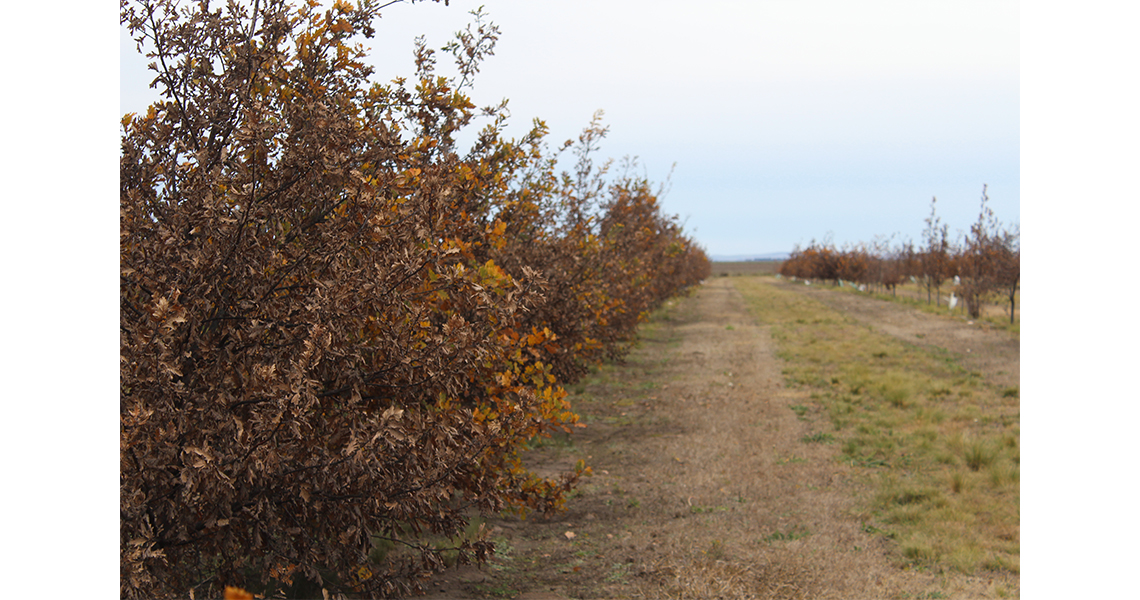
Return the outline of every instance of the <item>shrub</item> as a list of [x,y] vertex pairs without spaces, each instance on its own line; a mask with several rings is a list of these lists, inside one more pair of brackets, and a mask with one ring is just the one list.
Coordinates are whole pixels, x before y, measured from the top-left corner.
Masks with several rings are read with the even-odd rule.
[[[120,167],[121,322],[121,596],[128,597],[217,596],[227,585],[278,590],[301,578],[337,590],[379,597],[415,588],[420,575],[456,562],[484,561],[494,546],[483,537],[462,535],[472,514],[558,509],[585,466],[550,480],[523,469],[519,453],[533,436],[576,423],[562,387],[589,361],[619,354],[644,310],[708,275],[707,257],[660,213],[644,185],[627,177],[612,185],[591,226],[559,227],[576,215],[563,202],[574,180],[555,186],[554,159],[543,151],[541,122],[523,140],[502,140],[503,106],[484,110],[491,123],[461,157],[454,135],[478,116],[464,90],[499,35],[477,10],[474,25],[444,48],[457,60],[456,78],[435,75],[436,53],[417,42],[415,80],[373,86],[356,35],[370,36],[377,7],[338,2],[325,12],[272,0],[211,11],[204,2],[185,9],[174,0],[124,2],[121,17],[136,38],[154,47],[156,82],[164,98],[142,115],[124,116]],[[440,548],[437,539],[459,539],[457,548]],[[576,280],[570,264],[594,270]],[[378,545],[403,551],[369,553]]]

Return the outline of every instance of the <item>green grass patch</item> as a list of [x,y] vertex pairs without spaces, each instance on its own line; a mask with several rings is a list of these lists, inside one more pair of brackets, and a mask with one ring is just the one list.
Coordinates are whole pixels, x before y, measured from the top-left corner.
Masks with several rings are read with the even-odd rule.
[[690,514],[708,514],[720,512],[725,512],[729,510],[729,508],[725,506],[707,506],[693,505],[689,507]]
[[763,537],[761,541],[767,544],[771,544],[775,542],[790,541],[804,538],[810,535],[810,531],[805,528],[798,528],[785,532],[777,531]]
[[793,405],[789,407],[796,415],[799,419],[803,420],[810,409],[806,406],[802,405]]

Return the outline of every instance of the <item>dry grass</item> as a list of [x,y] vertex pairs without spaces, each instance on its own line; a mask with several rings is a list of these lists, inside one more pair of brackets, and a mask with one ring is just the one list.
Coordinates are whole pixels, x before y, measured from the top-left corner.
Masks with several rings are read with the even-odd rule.
[[813,568],[804,561],[782,561],[756,565],[742,564],[738,562],[706,558],[687,560],[671,557],[657,560],[647,574],[646,578],[636,583],[634,597],[657,598],[672,600],[727,598],[746,600],[795,600],[818,597],[818,569]]

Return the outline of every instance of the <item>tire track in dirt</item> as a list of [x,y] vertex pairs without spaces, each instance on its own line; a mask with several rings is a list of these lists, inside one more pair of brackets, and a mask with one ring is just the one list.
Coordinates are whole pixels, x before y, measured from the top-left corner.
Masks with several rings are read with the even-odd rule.
[[[757,324],[730,278],[711,279],[690,297],[676,300],[674,307],[609,381],[586,385],[571,401],[589,424],[564,445],[542,448],[529,458],[535,471],[549,475],[569,469],[579,458],[594,466],[595,476],[586,480],[564,512],[547,518],[489,520],[502,554],[483,569],[464,568],[436,580],[430,598],[512,597],[527,600],[579,598],[908,598],[946,589],[946,581],[931,574],[900,570],[889,561],[890,541],[864,530],[859,506],[868,493],[863,472],[838,461],[835,446],[803,443],[803,436],[828,430],[825,417],[802,421],[790,407],[806,403],[805,392],[785,388],[769,327]],[[949,588],[976,598],[983,595],[984,583],[960,578]]]

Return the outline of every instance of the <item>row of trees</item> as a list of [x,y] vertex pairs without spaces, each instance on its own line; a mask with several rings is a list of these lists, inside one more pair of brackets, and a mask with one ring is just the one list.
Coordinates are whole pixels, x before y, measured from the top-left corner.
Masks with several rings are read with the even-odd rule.
[[[122,0],[121,20],[154,60],[155,84],[164,97],[144,114],[124,116],[121,155],[121,397],[121,594],[125,597],[220,596],[225,584],[269,591],[308,582],[336,591],[383,597],[407,589],[448,560],[484,561],[494,548],[483,536],[462,536],[472,514],[557,509],[586,466],[556,479],[538,478],[522,466],[519,452],[530,439],[577,423],[562,385],[579,378],[591,364],[625,353],[647,311],[709,275],[706,255],[658,205],[659,192],[627,162],[619,173],[594,160],[605,131],[598,115],[577,141],[550,150],[540,120],[522,139],[505,140],[506,104],[477,109],[466,93],[482,61],[492,53],[499,31],[477,10],[473,24],[437,53],[417,39],[414,78],[374,85],[357,35],[371,36],[375,3],[292,6],[283,0],[182,7],[176,0]],[[481,118],[485,123],[469,149],[460,150],[455,137]],[[456,75],[440,76],[435,68],[441,55],[454,58]],[[557,167],[568,152],[575,165],[570,173]]]
[[978,219],[957,242],[950,238],[949,229],[936,214],[936,200],[932,200],[930,216],[926,219],[922,245],[917,247],[909,241],[896,246],[881,238],[873,242],[836,248],[829,242],[820,244],[813,241],[807,248],[795,248],[780,270],[781,275],[817,280],[846,281],[895,293],[896,287],[907,280],[914,280],[927,291],[927,303],[940,303],[942,289],[950,279],[955,281],[953,290],[964,302],[969,315],[978,319],[984,301],[997,296],[1008,302],[1011,324],[1014,320],[1016,295],[1020,281],[1020,239],[1018,226],[1003,226],[988,206],[988,195],[984,186]]

